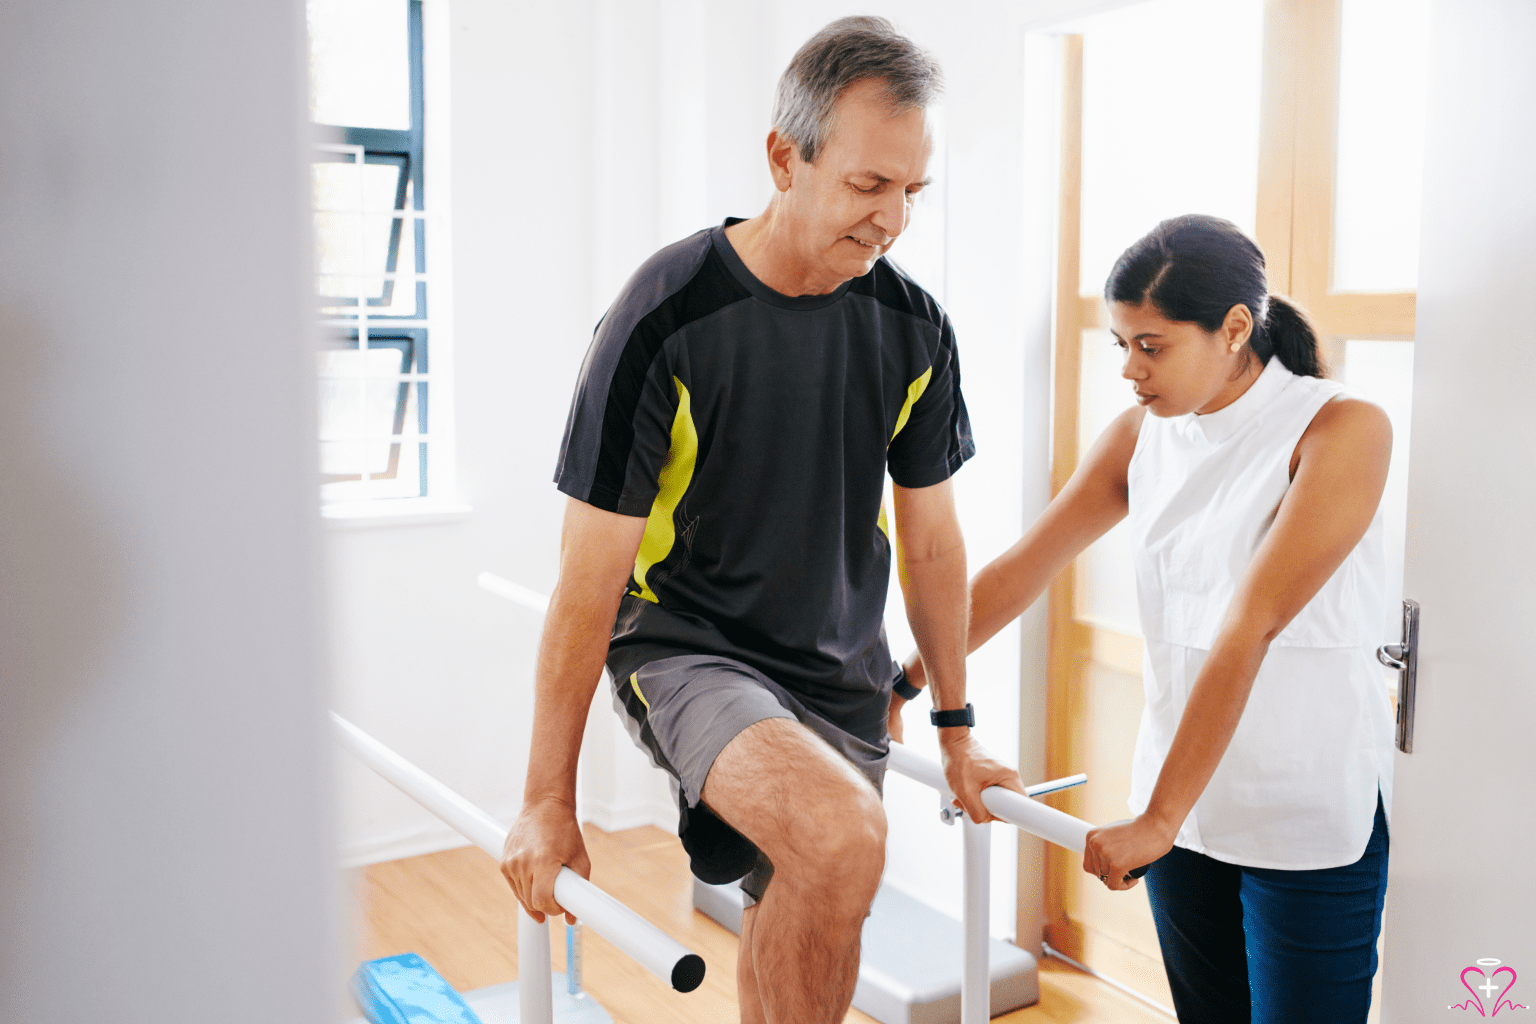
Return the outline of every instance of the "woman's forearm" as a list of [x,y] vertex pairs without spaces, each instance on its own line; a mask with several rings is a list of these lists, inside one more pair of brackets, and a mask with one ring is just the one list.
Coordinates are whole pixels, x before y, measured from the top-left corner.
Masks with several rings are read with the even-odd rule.
[[1171,837],[1175,835],[1209,782],[1233,738],[1269,643],[1260,630],[1225,630],[1207,658],[1191,690],[1177,730],[1145,813]]
[[967,637],[967,654],[974,652],[1030,607],[1045,592],[1051,581],[1075,557],[1075,550],[1049,550],[1039,543],[1032,544],[1037,527],[1028,533],[1013,548],[978,571],[970,585],[971,617]]
[[[965,651],[967,655],[979,648],[1037,601],[1056,576],[1086,546],[1124,517],[1124,510],[1114,509],[1096,516],[1082,514],[1082,510],[1063,506],[1053,505],[1015,545],[978,571],[969,584],[970,617]],[[922,686],[927,678],[922,660],[913,657],[907,671],[915,685]]]

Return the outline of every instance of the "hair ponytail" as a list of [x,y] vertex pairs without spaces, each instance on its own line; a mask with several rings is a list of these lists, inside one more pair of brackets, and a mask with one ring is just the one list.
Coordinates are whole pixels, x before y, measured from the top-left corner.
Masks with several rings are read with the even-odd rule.
[[1248,345],[1264,364],[1273,356],[1277,356],[1288,370],[1299,376],[1325,377],[1327,373],[1314,327],[1304,312],[1289,299],[1271,294],[1268,298],[1268,310],[1261,325],[1257,325]]
[[1256,244],[1230,221],[1207,215],[1187,215],[1163,221],[1119,256],[1105,285],[1105,299],[1135,305],[1150,301],[1169,320],[1194,323],[1208,333],[1220,329],[1233,305],[1246,304],[1255,321],[1249,344],[1250,351],[1266,364],[1276,354],[1287,369],[1298,375],[1320,377],[1325,375],[1316,334],[1303,312],[1286,298],[1269,295],[1263,254]]

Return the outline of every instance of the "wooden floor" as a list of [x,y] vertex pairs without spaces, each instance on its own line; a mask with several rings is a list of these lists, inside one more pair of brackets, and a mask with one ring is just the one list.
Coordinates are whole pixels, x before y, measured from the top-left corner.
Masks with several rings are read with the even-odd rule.
[[[736,936],[692,908],[687,858],[676,837],[649,826],[610,834],[587,825],[586,838],[594,869],[592,880],[705,958],[707,977],[696,992],[681,995],[619,953],[589,930],[585,933],[584,986],[618,1024],[721,1024],[737,1020],[734,979]],[[368,866],[355,874],[359,909],[357,961],[416,951],[460,991],[501,983],[517,978],[516,921],[517,905],[490,858],[474,847]],[[1098,1024],[1167,1024],[1168,1019],[1105,984],[1052,959],[1041,963],[1041,1002],[995,1019],[1008,1024]],[[563,925],[552,941],[556,970],[564,969]],[[873,1022],[869,1016],[850,1010],[846,1022]]]

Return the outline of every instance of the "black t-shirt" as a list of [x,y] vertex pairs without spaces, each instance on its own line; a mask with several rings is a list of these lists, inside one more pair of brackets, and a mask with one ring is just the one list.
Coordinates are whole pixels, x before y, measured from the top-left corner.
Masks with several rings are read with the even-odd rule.
[[602,509],[649,520],[613,635],[610,662],[631,648],[637,665],[670,652],[718,653],[756,667],[832,720],[882,714],[892,666],[882,630],[891,556],[882,501],[886,471],[903,488],[927,487],[947,479],[974,452],[950,320],[931,297],[883,257],[870,272],[827,295],[792,297],[775,292],[753,276],[728,242],[723,226],[699,232],[658,252],[636,272],[601,322],[581,370],[554,479],[562,492]]

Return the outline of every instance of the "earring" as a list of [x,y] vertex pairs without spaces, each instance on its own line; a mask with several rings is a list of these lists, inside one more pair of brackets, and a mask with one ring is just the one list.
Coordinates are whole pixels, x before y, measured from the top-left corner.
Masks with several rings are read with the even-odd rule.
[[1241,350],[1243,342],[1239,341],[1236,341],[1231,344],[1230,349],[1231,353],[1236,354]]

